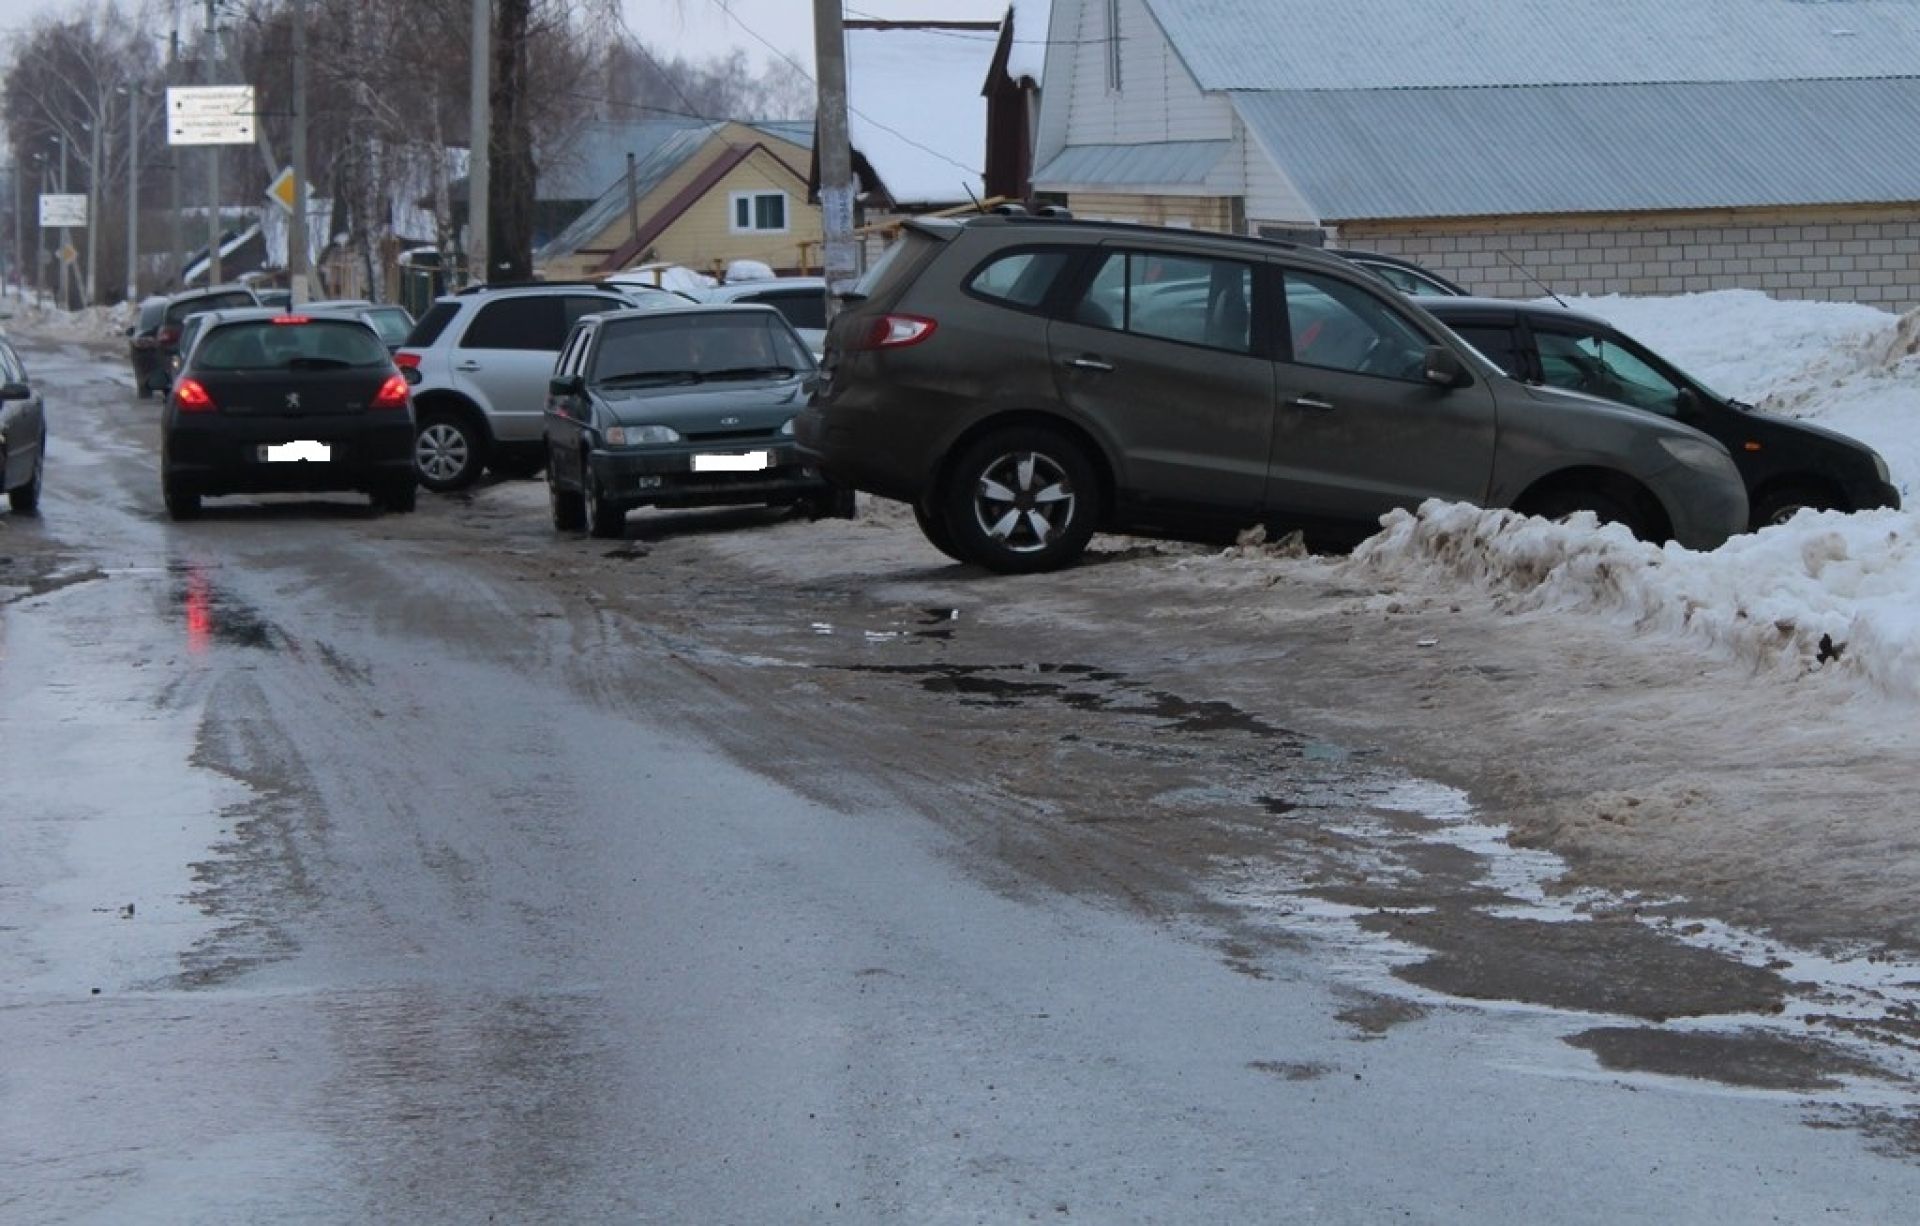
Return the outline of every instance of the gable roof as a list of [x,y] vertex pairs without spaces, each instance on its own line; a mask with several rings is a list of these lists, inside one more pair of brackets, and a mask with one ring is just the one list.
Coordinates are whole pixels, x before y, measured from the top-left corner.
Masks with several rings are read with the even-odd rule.
[[654,210],[637,231],[597,266],[604,271],[617,271],[642,258],[658,237],[725,178],[734,168],[745,162],[756,152],[767,152],[774,162],[789,173],[798,185],[804,185],[804,176],[769,151],[764,144],[756,143],[745,146],[732,146],[671,199]]
[[1143,0],[1202,90],[1297,90],[1779,80],[1920,75],[1920,5],[1903,0],[1421,0]]
[[905,22],[845,21],[850,140],[854,148],[870,166],[881,194],[896,207],[960,202],[983,191],[987,108],[981,92],[1000,40],[999,22]]
[[[619,168],[611,180],[593,193],[593,202],[533,255],[537,264],[572,255],[603,233],[628,208],[629,196],[624,155]],[[677,130],[658,143],[648,155],[635,161],[633,197],[643,202],[664,181],[723,132],[727,121],[706,121]],[[745,124],[749,129],[777,137],[804,147],[811,146],[812,128],[810,123],[780,121]],[[765,147],[755,143],[745,149]]]

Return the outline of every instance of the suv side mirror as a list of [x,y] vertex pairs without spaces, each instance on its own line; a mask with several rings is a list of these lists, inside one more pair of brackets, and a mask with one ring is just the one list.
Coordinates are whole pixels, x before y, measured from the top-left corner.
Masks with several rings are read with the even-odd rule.
[[549,391],[551,396],[564,398],[582,394],[585,387],[584,376],[574,375],[566,377],[552,377],[549,382]]
[[1432,345],[1427,348],[1423,364],[1423,376],[1429,382],[1447,388],[1457,388],[1471,384],[1471,378],[1456,352],[1443,345]]
[[1702,406],[1700,398],[1693,388],[1683,386],[1678,391],[1675,402],[1677,415],[1684,419],[1698,416]]

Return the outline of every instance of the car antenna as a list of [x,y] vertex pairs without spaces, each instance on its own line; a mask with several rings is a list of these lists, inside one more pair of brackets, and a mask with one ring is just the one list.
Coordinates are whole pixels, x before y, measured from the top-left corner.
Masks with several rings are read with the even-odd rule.
[[1549,286],[1537,278],[1525,267],[1507,255],[1506,251],[1495,248],[1495,253],[1523,275],[1546,292],[1561,308],[1567,308],[1568,304]]
[[970,185],[963,180],[962,185],[967,194],[974,204],[977,212],[984,214],[988,211],[982,201],[973,191]]

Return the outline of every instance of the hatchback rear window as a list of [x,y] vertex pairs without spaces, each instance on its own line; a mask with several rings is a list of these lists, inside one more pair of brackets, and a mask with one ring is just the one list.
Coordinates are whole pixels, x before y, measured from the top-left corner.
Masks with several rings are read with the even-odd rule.
[[386,366],[391,361],[385,346],[368,326],[357,322],[314,319],[299,323],[278,323],[271,320],[245,321],[216,328],[203,339],[194,351],[193,366],[198,370],[219,371],[270,370],[308,370]]
[[411,348],[423,348],[431,346],[460,311],[459,304],[454,302],[439,302],[432,305],[421,319],[417,321],[405,339],[404,346]]

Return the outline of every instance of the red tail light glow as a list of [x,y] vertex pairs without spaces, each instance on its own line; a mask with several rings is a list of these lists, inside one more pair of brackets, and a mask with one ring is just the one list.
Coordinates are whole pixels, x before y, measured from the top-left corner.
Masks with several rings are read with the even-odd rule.
[[847,347],[853,349],[901,348],[917,344],[929,338],[938,328],[935,320],[919,316],[888,314],[874,319],[864,332],[852,338]]
[[215,412],[217,406],[205,387],[197,380],[189,378],[178,382],[172,394],[174,403],[180,411],[190,413]]
[[393,356],[394,364],[403,369],[417,369],[422,361],[420,353],[404,350],[398,350]]
[[407,406],[410,394],[409,386],[401,376],[396,374],[388,377],[377,392],[371,402],[370,407],[376,410],[402,409]]
[[298,325],[310,323],[310,317],[299,315],[284,315],[272,319],[271,323],[275,325]]

